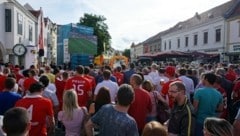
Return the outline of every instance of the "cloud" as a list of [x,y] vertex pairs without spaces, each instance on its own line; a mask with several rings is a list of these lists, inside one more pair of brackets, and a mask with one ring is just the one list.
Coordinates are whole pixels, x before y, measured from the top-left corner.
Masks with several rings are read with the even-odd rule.
[[90,13],[98,15],[102,15],[107,18],[106,22],[109,27],[109,31],[112,37],[112,47],[122,50],[126,48],[130,48],[131,42],[137,43],[141,42],[152,36],[157,33],[167,29],[171,27],[177,23],[185,20],[193,16],[196,12],[201,13],[205,11],[215,7],[229,0],[183,0],[179,1],[173,0],[110,0],[70,0],[72,1],[64,0],[50,0],[46,2],[46,0],[18,0],[21,4],[25,4],[27,2],[31,5],[36,9],[43,7],[44,15],[49,17],[53,21],[59,24],[75,23],[79,21],[80,17],[82,17],[84,13]]

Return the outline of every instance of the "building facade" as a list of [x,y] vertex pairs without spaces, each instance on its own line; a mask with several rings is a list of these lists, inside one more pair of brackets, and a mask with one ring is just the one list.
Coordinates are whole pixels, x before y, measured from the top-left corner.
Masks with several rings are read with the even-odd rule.
[[236,1],[235,6],[232,7],[227,14],[225,14],[226,19],[227,23],[227,41],[226,39],[227,47],[227,51],[223,53],[230,61],[237,62],[239,63],[240,61],[240,1]]
[[144,50],[143,54],[154,54],[158,52],[179,51],[187,53],[196,51],[201,52],[212,54],[219,54],[219,61],[231,61],[235,59],[239,58],[240,52],[240,34],[239,36],[240,30],[240,25],[239,21],[240,11],[239,6],[240,8],[240,0],[233,0],[213,8],[200,14],[196,12],[193,17],[186,20],[178,23],[174,26],[170,28],[165,31],[161,32],[156,35],[151,37],[143,42],[144,44]]
[[153,54],[159,52],[161,52],[161,43],[162,45],[161,40],[161,38],[162,32],[159,33],[151,37],[145,41],[143,43],[144,49],[143,53],[149,53]]
[[[49,64],[56,61],[56,55],[57,33],[57,25],[48,18],[44,19],[42,8],[38,10],[34,10],[29,4],[22,5],[15,0],[2,0],[0,3],[0,21],[1,19],[0,26],[0,63],[5,63],[9,62],[15,65],[19,65],[24,66],[27,68],[31,65],[36,65],[40,62]],[[24,49],[26,48],[26,52],[22,55],[15,54],[16,51],[12,49],[17,45],[23,45]]]
[[56,60],[57,54],[56,50],[57,44],[57,24],[52,22],[49,18],[44,18],[44,31],[45,29],[44,38],[44,45],[47,45],[45,46],[44,46],[44,50],[46,50],[46,53],[44,54],[45,58],[45,62],[48,64],[56,64]]
[[[11,62],[12,64],[16,64],[20,65],[27,66],[27,62],[25,58],[25,55],[21,56],[18,56],[13,53],[13,47],[17,44],[21,44],[27,47],[27,45],[35,46],[37,42],[36,35],[37,28],[36,30],[37,19],[25,8],[19,3],[15,0],[2,0],[0,3],[0,21],[1,19],[0,26],[0,62],[3,63]],[[28,49],[26,53],[26,55],[30,53]]]
[[140,55],[141,57],[144,52],[144,50],[143,43],[139,43],[135,45],[136,44],[132,43],[130,51],[130,55],[131,61],[132,62],[138,61],[137,60]]

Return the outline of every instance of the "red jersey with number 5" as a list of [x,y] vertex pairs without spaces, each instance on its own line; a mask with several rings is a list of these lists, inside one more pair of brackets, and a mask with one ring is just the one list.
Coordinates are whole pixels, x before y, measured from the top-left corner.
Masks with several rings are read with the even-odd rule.
[[71,78],[67,80],[67,81],[65,85],[65,90],[74,89],[76,92],[78,96],[78,102],[79,106],[87,106],[87,103],[90,98],[89,95],[89,93],[91,93],[92,88],[89,80],[85,78],[82,76],[75,76]]
[[15,106],[17,107],[21,107],[26,108],[29,114],[29,117],[31,121],[31,128],[29,134],[29,136],[47,136],[46,120],[47,116],[49,116],[53,118],[54,115],[53,112],[52,104],[50,100],[39,95],[35,95],[37,96],[27,96],[24,98],[16,102]]

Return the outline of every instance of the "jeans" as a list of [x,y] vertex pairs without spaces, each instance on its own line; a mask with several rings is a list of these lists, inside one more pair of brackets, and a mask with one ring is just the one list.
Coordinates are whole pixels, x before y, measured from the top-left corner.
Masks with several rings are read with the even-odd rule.
[[203,123],[196,122],[195,131],[195,136],[204,136],[203,133]]

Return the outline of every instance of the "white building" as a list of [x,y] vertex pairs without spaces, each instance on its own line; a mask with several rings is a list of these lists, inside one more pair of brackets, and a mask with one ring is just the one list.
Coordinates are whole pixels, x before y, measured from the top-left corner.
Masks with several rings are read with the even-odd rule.
[[28,9],[30,13],[31,12],[34,15],[37,20],[36,26],[35,26],[37,31],[36,32],[36,39],[37,39],[35,47],[36,47],[33,56],[34,54],[34,58],[31,59],[33,59],[35,63],[34,65],[39,64],[40,66],[44,64],[42,63],[46,63],[45,57],[46,59],[47,55],[47,40],[46,40],[48,35],[47,34],[47,30],[45,28],[44,16],[41,6],[39,10],[34,10],[29,4],[25,4],[24,7]]
[[[35,46],[37,42],[36,35],[36,29],[37,19],[25,8],[19,3],[15,0],[1,0],[0,5],[0,21],[1,19],[0,26],[0,61],[3,63],[10,62],[14,64],[19,64],[25,66],[27,61],[25,59],[25,55],[23,56],[17,56],[13,53],[13,49],[14,45],[18,44],[22,44],[25,46],[29,45],[34,46]],[[26,52],[29,53],[29,51]]]
[[48,18],[44,18],[44,27],[45,25],[44,30],[45,30],[44,33],[44,45],[46,53],[45,54],[45,59],[46,59],[45,61],[47,64],[56,63],[56,59],[57,53],[56,54],[57,40],[57,27],[56,23],[54,23]]
[[[18,64],[26,67],[27,69],[31,65],[36,65],[40,62],[48,63],[56,61],[56,41],[57,43],[56,25],[48,18],[44,19],[42,8],[38,10],[34,10],[28,3],[23,6],[15,0],[0,0],[0,21],[1,19],[0,26],[0,63],[10,62],[15,65]],[[13,49],[17,44],[21,44],[26,48],[26,52],[22,55],[17,55]],[[44,49],[44,54],[42,51],[42,55],[41,59],[38,58],[40,49]]]
[[137,61],[137,60],[140,55],[141,57],[144,52],[144,50],[143,43],[136,44],[136,45],[133,43],[132,43],[130,51],[131,62]]
[[228,29],[226,36],[227,34],[227,38],[226,42],[227,44],[227,48],[226,52],[222,53],[225,55],[233,62],[240,62],[240,1],[238,0],[238,1],[229,11],[225,16],[227,19],[227,31]]
[[[184,21],[179,22],[174,26],[148,39],[144,43],[144,54],[151,53],[173,51],[181,51],[186,53],[195,51],[207,53],[212,54],[219,54],[220,61],[226,61],[231,60],[231,54],[238,52],[236,56],[240,55],[240,34],[239,14],[240,0],[232,0],[200,14],[196,12],[194,16]],[[160,49],[158,48],[160,45]]]
[[143,42],[143,47],[144,45],[143,49],[144,47],[143,53],[148,53],[153,54],[157,52],[161,52],[161,37],[163,33],[164,32],[161,32],[149,38]]
[[226,50],[226,32],[227,32],[225,19],[223,15],[227,12],[232,5],[234,1],[231,1],[216,7],[205,12],[200,14],[196,13],[193,17],[185,21],[181,22],[180,22],[170,29],[169,29],[167,34],[163,36],[162,37],[162,51],[167,51],[171,50],[187,52],[192,51],[197,51],[211,53],[218,53],[220,54]]

